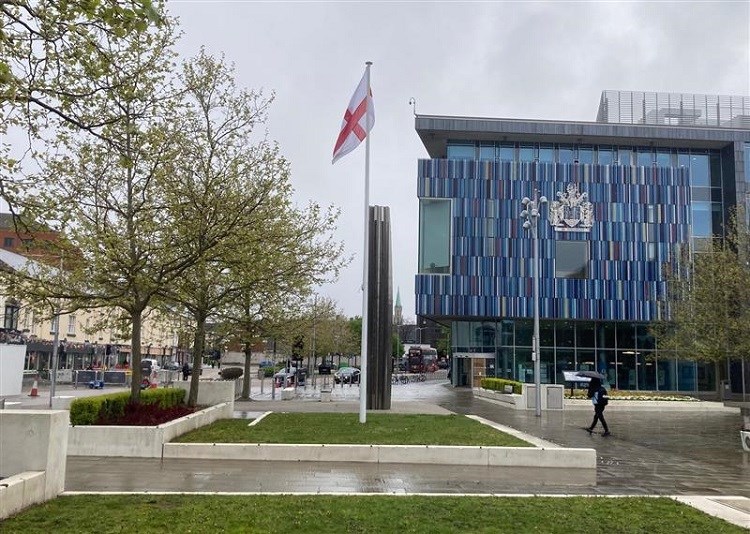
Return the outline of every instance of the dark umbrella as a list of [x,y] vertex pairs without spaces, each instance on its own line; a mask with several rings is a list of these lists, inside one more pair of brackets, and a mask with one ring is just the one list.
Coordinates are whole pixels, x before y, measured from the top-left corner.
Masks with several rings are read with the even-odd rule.
[[595,371],[579,371],[578,373],[577,371],[577,376],[586,377],[595,379],[604,380],[605,376],[602,374]]

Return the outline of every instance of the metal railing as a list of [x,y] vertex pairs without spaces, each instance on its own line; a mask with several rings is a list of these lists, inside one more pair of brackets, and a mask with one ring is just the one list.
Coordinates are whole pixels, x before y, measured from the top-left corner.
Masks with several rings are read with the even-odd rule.
[[638,124],[665,126],[725,128],[738,129],[750,129],[750,96],[732,95],[708,95],[677,93],[645,92],[605,90],[601,95],[596,121],[603,123]]

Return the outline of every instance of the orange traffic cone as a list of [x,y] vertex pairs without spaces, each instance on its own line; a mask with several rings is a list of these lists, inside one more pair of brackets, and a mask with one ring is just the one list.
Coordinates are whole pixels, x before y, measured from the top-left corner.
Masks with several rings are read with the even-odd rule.
[[38,379],[36,378],[35,377],[32,387],[31,391],[29,395],[31,397],[37,397],[38,395]]

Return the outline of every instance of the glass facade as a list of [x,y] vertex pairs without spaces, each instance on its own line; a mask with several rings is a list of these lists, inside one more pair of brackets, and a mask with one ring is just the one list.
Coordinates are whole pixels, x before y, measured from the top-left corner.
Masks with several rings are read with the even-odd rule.
[[[548,321],[540,323],[541,383],[565,384],[563,371],[595,370],[605,375],[610,386],[620,390],[666,391],[711,391],[715,389],[715,364],[675,359],[672,352],[660,352],[656,349],[653,337],[649,334],[647,323],[599,322],[564,320]],[[496,353],[496,358],[486,362],[486,376],[494,376],[529,383],[534,382],[531,352],[533,321],[525,319],[507,320],[497,322],[479,321],[454,321],[452,327],[453,352],[467,352]]]
[[[723,196],[722,156],[719,150],[693,149],[681,149],[662,147],[634,147],[602,145],[574,145],[551,143],[495,143],[488,141],[477,142],[454,140],[447,143],[447,159],[474,159],[504,161],[538,161],[542,163],[573,163],[609,165],[614,164],[645,167],[666,167],[675,166],[689,168],[692,197],[693,230],[692,237],[698,240],[723,233],[723,215],[726,210],[722,202]],[[750,183],[750,143],[745,143],[745,179]],[[695,245],[698,250],[704,244],[699,242]]]

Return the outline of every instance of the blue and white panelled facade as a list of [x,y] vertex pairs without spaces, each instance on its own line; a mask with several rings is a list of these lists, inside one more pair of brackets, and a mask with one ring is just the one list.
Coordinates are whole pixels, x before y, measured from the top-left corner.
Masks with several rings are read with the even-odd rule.
[[549,199],[539,221],[540,255],[540,334],[542,383],[563,383],[563,371],[594,369],[604,373],[613,387],[632,390],[715,391],[715,366],[675,359],[673,354],[659,350],[649,332],[649,322],[663,318],[665,292],[664,269],[686,252],[696,253],[721,231],[731,207],[749,197],[744,176],[750,173],[750,129],[692,128],[417,116],[417,130],[432,158],[419,161],[420,238],[416,292],[416,314],[451,326],[454,358],[453,379],[456,385],[472,385],[483,376],[495,376],[533,382],[531,354],[533,322],[532,240],[520,217],[522,197],[534,197],[535,190]]

